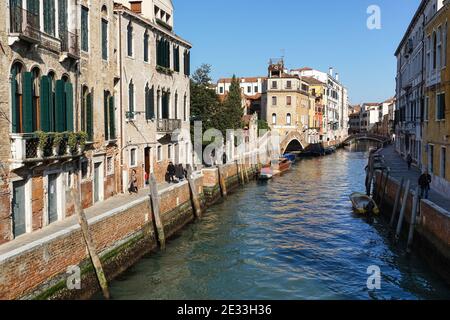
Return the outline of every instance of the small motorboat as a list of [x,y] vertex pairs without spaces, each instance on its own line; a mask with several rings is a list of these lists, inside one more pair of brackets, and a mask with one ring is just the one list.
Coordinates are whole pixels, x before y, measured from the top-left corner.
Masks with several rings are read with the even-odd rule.
[[353,205],[354,211],[359,214],[368,214],[373,213],[378,215],[379,213],[379,209],[374,200],[370,197],[365,194],[359,193],[353,193],[350,197],[350,199]]
[[273,170],[269,167],[265,167],[261,169],[258,179],[264,181],[265,181],[269,180],[273,178]]
[[296,159],[296,155],[294,154],[289,153],[287,154],[286,154],[282,157],[289,160],[290,161],[292,162],[290,163],[295,163]]
[[291,164],[292,164],[290,160],[286,158],[280,158],[277,164],[277,160],[273,165],[267,165],[263,167],[260,171],[259,176],[259,180],[269,180],[273,178],[273,177],[281,174],[287,171],[291,168]]

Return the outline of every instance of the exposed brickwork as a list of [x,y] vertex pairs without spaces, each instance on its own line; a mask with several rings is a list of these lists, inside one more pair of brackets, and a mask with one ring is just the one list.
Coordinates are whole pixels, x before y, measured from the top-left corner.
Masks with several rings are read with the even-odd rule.
[[85,208],[92,206],[93,202],[92,186],[92,182],[90,181],[86,181],[88,182],[82,182],[81,186],[82,202],[82,207]]

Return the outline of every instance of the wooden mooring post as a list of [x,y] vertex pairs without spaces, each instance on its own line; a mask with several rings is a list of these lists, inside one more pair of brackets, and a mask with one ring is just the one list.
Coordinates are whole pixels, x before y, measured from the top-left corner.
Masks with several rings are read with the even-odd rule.
[[161,250],[165,250],[165,244],[166,240],[165,236],[164,227],[160,215],[160,202],[156,178],[154,174],[155,173],[151,173],[150,178],[150,195],[149,195],[152,208],[153,216],[153,220],[155,223],[157,235]]
[[223,170],[223,165],[219,165],[218,167],[219,183],[221,191],[222,197],[226,197],[227,195],[227,189],[226,182]]
[[402,205],[396,231],[396,233],[395,238],[397,242],[400,236],[402,226],[407,205],[408,196],[409,196],[410,183],[411,183],[409,179],[406,183],[405,189],[404,189]]
[[385,197],[387,190],[387,185],[389,181],[390,172],[388,171],[387,170],[386,176],[382,189],[381,197],[379,205],[380,210],[383,206]]
[[75,189],[71,189],[71,196],[74,203],[75,211],[78,217],[78,221],[82,231],[83,236],[90,258],[95,270],[97,278],[103,294],[104,298],[108,300],[110,299],[110,294],[108,284],[103,268],[101,261],[96,251],[89,231],[89,227],[85,213],[81,205],[81,201],[78,193]]
[[419,196],[419,186],[417,186],[415,192],[411,216],[410,227],[408,238],[407,247],[407,252],[410,253],[412,248],[414,233],[415,230],[417,213],[420,199]]
[[398,191],[397,189],[395,200],[393,209],[391,217],[390,224],[391,228],[394,227],[395,219],[397,215],[398,207],[400,202],[401,194],[404,183],[404,177],[402,177],[401,180],[399,187]]
[[193,203],[194,214],[197,219],[201,219],[202,215],[201,203],[200,202],[198,191],[196,187],[194,178],[193,177],[193,171],[192,167],[189,163],[187,166],[187,177],[191,194],[192,203]]
[[243,170],[245,174],[245,178],[247,183],[249,183],[250,182],[248,173],[248,169],[246,168],[246,164],[245,155],[243,158],[243,165],[242,163]]

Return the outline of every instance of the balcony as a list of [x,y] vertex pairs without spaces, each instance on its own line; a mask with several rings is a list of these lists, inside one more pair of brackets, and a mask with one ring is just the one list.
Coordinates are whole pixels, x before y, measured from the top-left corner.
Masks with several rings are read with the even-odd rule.
[[10,161],[12,170],[20,168],[28,164],[35,164],[40,162],[62,160],[82,156],[86,142],[86,135],[82,133],[27,133],[25,134],[10,134],[11,146],[11,157]]
[[156,119],[157,128],[157,132],[160,133],[171,133],[175,131],[176,130],[181,129],[182,121],[178,119],[158,119],[157,121]]
[[61,59],[64,60],[67,58],[72,58],[76,60],[80,58],[80,49],[79,38],[77,34],[67,31],[63,32],[60,37],[61,41]]
[[12,6],[10,9],[10,31],[9,44],[11,45],[20,39],[28,42],[32,44],[39,44],[42,39],[42,34],[40,30],[40,21],[39,16],[22,8],[19,6]]

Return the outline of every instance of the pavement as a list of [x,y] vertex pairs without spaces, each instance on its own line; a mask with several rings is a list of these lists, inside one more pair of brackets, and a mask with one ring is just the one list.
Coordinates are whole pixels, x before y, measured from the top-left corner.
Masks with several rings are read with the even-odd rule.
[[[73,216],[51,224],[39,230],[25,234],[15,239],[0,246],[0,262],[18,250],[23,251],[44,243],[46,239],[58,236],[72,229],[78,227],[78,215],[73,215]],[[104,201],[97,203],[90,207],[84,210],[87,219],[90,220],[112,211],[117,210],[123,207],[132,206],[147,200],[149,197],[150,189],[148,188],[141,189],[135,194],[119,194]],[[179,184],[174,184],[162,183],[157,186],[159,192],[169,190],[172,188],[176,188]]]
[[[418,184],[418,180],[421,174],[420,170],[413,166],[409,171],[406,161],[395,151],[395,147],[391,145],[381,150],[380,154],[384,156],[384,159],[387,165],[390,169],[390,175],[399,181],[400,181],[403,176],[405,180],[405,182],[410,179],[411,183],[410,189],[415,190]],[[446,197],[440,193],[432,189],[431,189],[429,193],[429,201],[446,210],[450,213],[450,197]]]

